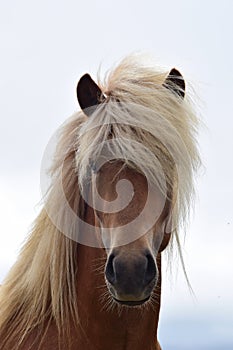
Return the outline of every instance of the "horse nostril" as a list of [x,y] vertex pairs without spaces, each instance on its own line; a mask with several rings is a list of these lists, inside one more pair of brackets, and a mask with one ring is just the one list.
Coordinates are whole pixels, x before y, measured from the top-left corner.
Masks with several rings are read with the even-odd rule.
[[127,256],[119,256],[112,253],[109,255],[105,269],[105,277],[108,282],[115,288],[119,290],[123,290],[127,294],[132,294],[136,291],[138,292],[148,286],[153,281],[155,281],[157,270],[156,264],[154,258],[148,251],[145,255],[143,254],[138,256],[132,255],[131,258]]
[[113,259],[115,258],[114,254],[110,254],[110,256],[109,256],[105,271],[105,275],[109,283],[114,284],[115,280],[115,274],[113,264]]
[[156,275],[156,267],[155,262],[153,257],[149,252],[146,256],[147,260],[147,266],[145,276],[145,283],[148,284],[154,279],[155,279]]

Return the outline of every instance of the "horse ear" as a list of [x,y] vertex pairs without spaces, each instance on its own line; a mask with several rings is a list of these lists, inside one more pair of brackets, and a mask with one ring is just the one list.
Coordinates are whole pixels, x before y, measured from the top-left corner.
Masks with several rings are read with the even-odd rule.
[[163,86],[167,88],[173,92],[177,95],[182,98],[184,98],[185,94],[185,82],[183,77],[179,71],[177,69],[173,68],[168,75],[163,85]]
[[91,116],[92,114],[95,110],[97,106],[98,105],[103,102],[105,98],[104,97],[102,92],[98,85],[94,82],[89,74],[84,74],[80,79],[77,86],[77,98],[80,106],[83,111],[87,116]]

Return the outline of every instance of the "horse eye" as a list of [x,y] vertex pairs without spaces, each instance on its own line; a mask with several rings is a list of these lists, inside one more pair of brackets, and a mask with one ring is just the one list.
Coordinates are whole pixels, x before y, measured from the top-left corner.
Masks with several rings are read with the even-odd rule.
[[96,164],[92,159],[90,162],[90,167],[92,171],[92,172],[96,174],[98,171]]

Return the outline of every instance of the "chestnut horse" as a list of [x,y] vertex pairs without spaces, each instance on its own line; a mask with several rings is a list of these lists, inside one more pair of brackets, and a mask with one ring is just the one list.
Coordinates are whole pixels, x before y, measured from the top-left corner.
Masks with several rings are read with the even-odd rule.
[[77,87],[77,96],[81,109],[61,128],[58,142],[50,171],[51,181],[44,200],[45,204],[34,224],[32,231],[15,264],[4,281],[0,291],[0,350],[56,349],[65,350],[83,349],[88,350],[161,350],[157,337],[161,289],[161,253],[174,238],[182,258],[179,241],[179,231],[187,221],[193,194],[193,178],[200,162],[196,142],[197,120],[185,91],[185,82],[180,72],[173,68],[168,74],[157,70],[149,65],[143,65],[140,59],[130,56],[123,60],[107,77],[105,84],[96,84],[87,73],[81,78]]

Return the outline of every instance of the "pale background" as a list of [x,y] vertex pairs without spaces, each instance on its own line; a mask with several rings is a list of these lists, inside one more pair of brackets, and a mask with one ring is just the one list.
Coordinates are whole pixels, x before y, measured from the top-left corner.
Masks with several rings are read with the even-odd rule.
[[[75,95],[75,89],[78,78],[85,72],[90,72],[95,77],[100,64],[103,72],[125,55],[138,50],[151,53],[158,62],[168,68],[176,67],[181,70],[184,76],[193,83],[201,100],[200,104],[203,118],[207,128],[202,130],[200,137],[200,148],[206,168],[197,182],[198,194],[196,213],[187,236],[184,252],[188,273],[196,296],[195,301],[188,291],[181,269],[177,270],[179,278],[164,278],[162,305],[159,336],[164,350],[233,350],[233,217],[232,208],[233,188],[232,184],[233,174],[232,156],[233,146],[233,96],[232,92],[233,76],[232,64],[233,60],[232,38],[233,30],[232,18],[233,10],[233,0],[216,1],[212,0],[140,1],[89,1],[58,1],[0,0],[0,6],[0,143],[0,211],[1,215],[0,244],[0,283],[15,260],[23,240],[39,209],[40,192],[39,181],[41,157],[49,138],[59,125],[78,108]],[[173,276],[176,272],[177,261],[173,261]]]

